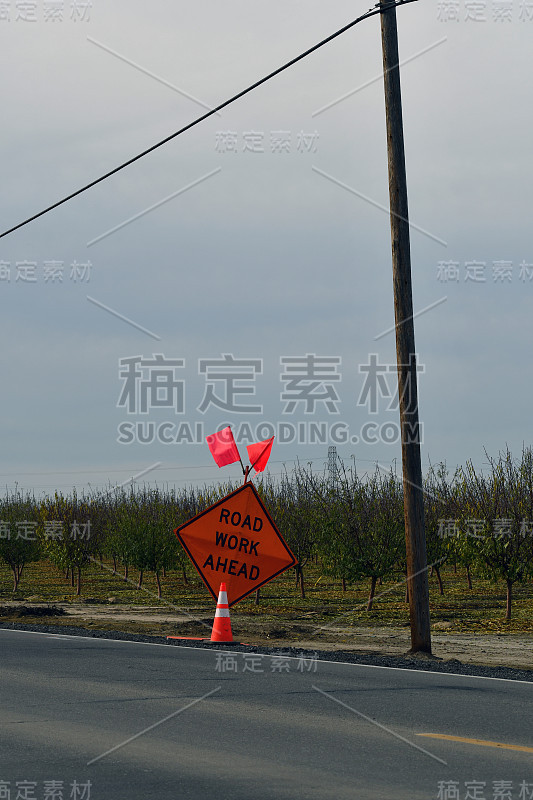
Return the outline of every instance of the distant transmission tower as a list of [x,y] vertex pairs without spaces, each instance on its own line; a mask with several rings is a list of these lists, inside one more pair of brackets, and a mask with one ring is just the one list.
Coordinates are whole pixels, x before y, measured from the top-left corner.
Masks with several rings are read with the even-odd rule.
[[337,450],[336,446],[328,446],[328,473],[329,483],[332,488],[335,484],[337,476]]

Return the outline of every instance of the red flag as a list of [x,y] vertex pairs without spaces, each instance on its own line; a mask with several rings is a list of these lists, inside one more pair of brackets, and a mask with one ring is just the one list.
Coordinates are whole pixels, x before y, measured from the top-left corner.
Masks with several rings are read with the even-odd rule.
[[216,463],[220,467],[240,461],[240,456],[230,426],[212,435],[206,437],[207,443]]
[[248,455],[252,466],[256,472],[260,472],[264,470],[270,456],[274,440],[274,436],[269,439],[247,446]]

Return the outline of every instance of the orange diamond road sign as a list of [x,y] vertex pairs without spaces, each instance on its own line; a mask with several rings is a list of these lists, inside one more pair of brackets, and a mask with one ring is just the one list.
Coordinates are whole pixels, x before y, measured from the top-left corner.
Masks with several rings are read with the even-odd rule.
[[296,565],[297,561],[282,537],[263,504],[254,486],[248,482],[174,531],[213,597],[217,599],[221,582],[226,582],[229,606],[233,605],[289,568]]

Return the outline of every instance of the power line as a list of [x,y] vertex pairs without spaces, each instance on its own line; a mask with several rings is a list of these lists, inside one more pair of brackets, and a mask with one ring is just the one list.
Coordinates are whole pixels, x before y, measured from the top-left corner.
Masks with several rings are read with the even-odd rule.
[[362,21],[387,10],[417,0],[395,0],[387,4],[378,3],[375,7],[299,55],[214,108],[210,110],[182,128],[166,137],[142,152],[135,156],[74,192],[0,234],[0,238],[4,237],[35,220],[86,191],[142,158],[190,129],[252,91],[341,35]]
[[[52,470],[21,472],[12,469],[8,472],[0,472],[0,479],[4,477],[15,477],[22,480],[26,478],[35,476],[72,475],[102,475],[121,474],[130,475],[133,470],[142,469],[141,466],[133,468],[129,468],[120,467],[114,468],[92,469],[92,468],[72,470]],[[215,464],[177,465],[161,466],[157,467],[157,473],[182,470],[192,471],[193,470],[215,468]],[[296,463],[300,460],[297,458],[287,458],[285,459],[270,459],[268,464],[273,465],[275,464],[280,465]],[[325,458],[318,456],[304,459],[305,463],[325,462]],[[370,459],[358,458],[358,462],[363,462],[376,463],[377,459]],[[383,459],[379,459],[380,463],[392,464],[395,461],[387,461]]]

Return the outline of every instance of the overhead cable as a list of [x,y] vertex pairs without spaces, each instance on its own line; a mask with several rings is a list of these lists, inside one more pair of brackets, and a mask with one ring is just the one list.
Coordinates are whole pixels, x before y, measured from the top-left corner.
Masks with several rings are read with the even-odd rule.
[[367,12],[280,67],[194,120],[150,147],[72,193],[0,234],[0,239],[28,224],[81,194],[144,157],[236,101],[311,54],[366,19],[395,7],[417,1],[415,0],[396,0],[395,2],[385,3],[379,3]]

